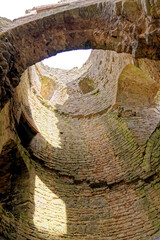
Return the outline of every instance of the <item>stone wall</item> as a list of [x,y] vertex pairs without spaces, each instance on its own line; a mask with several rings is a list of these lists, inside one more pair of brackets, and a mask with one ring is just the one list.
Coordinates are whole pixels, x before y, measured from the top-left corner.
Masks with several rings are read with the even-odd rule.
[[[14,195],[7,201],[3,196],[4,202],[1,217],[1,234],[8,239],[82,239],[87,240],[94,239],[123,239],[146,240],[153,239],[159,234],[160,226],[160,217],[159,199],[160,193],[159,156],[159,136],[160,132],[159,123],[159,80],[157,76],[159,69],[159,63],[149,60],[139,60],[135,62],[130,55],[116,53],[108,51],[92,51],[91,55],[86,63],[80,70],[76,69],[68,70],[52,69],[40,63],[26,70],[22,76],[21,81],[15,92],[13,101],[1,112],[1,119],[9,110],[12,121],[11,128],[7,138],[2,143],[3,148],[1,153],[2,159],[10,165],[13,159],[17,158],[14,166],[20,165],[15,173],[3,162],[1,186],[4,186],[3,182],[7,180],[9,186],[5,184],[5,189],[0,189],[9,197],[9,190]],[[46,92],[52,88],[43,81],[49,81],[53,86],[52,92]],[[12,136],[14,147],[8,144],[8,139]],[[43,87],[45,88],[46,98],[42,97]],[[143,88],[144,94],[140,96]],[[6,134],[4,128],[2,135]]]
[[44,6],[42,11],[14,20],[12,23],[4,24],[2,20],[0,38],[0,49],[7,51],[7,60],[5,55],[5,61],[0,62],[3,82],[2,87],[0,84],[1,94],[1,104],[0,108],[2,109],[4,105],[13,95],[13,90],[19,82],[20,75],[30,66],[38,62],[47,57],[53,56],[62,51],[77,49],[86,49],[90,48],[94,49],[113,50],[117,52],[131,53],[133,57],[138,58],[148,57],[147,58],[159,60],[160,53],[159,46],[159,22],[160,6],[159,1],[155,0],[151,1],[145,0],[138,1],[122,0],[107,1],[101,0],[84,0],[60,5],[56,9],[54,5],[49,7]]
[[[0,88],[2,92],[1,96],[0,129],[0,237],[11,240],[57,240],[63,239],[74,240],[158,240],[160,235],[160,83],[160,62],[148,59],[135,59],[136,54],[159,59],[159,42],[158,27],[159,1],[122,1],[103,2],[85,1],[55,10],[47,10],[34,16],[24,17],[11,23],[7,21],[1,28],[3,32],[0,36],[1,60],[0,64],[1,76]],[[71,70],[52,69],[39,63],[30,67],[29,66],[47,56],[69,48],[77,48],[84,45],[88,39],[92,40],[92,48],[100,48],[109,50],[93,50],[88,60],[81,69],[75,68]],[[124,22],[124,31],[116,39],[117,33],[112,31],[117,23],[113,21],[118,17],[118,23]],[[154,30],[154,34],[142,35],[140,24],[152,24],[144,26],[145,31]],[[110,49],[119,50],[118,43],[122,44],[121,52],[135,53],[134,55],[109,51]],[[129,36],[135,23],[136,28],[130,42],[124,37]],[[136,52],[132,40],[140,39]],[[76,29],[79,34],[65,35]],[[110,16],[106,22],[104,27],[104,16]],[[103,34],[109,29],[109,38]],[[54,17],[56,25],[52,26],[51,21]],[[128,23],[132,23],[131,30],[127,29]],[[141,16],[137,23],[134,16]],[[71,30],[71,24],[74,18],[75,24]],[[47,41],[51,35],[55,38]],[[129,43],[133,48],[127,47]],[[112,25],[107,25],[109,20]],[[97,29],[103,30],[97,33]]]

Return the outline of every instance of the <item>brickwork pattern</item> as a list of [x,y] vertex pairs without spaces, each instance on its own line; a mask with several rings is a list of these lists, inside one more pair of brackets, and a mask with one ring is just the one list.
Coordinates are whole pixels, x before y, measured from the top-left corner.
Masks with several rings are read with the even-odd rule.
[[[37,10],[37,14],[33,14],[16,20],[12,22],[2,19],[0,25],[0,104],[0,183],[0,234],[4,239],[15,240],[59,240],[63,239],[74,240],[158,240],[160,233],[160,100],[159,24],[160,4],[157,0],[150,1],[146,0],[136,1],[125,0],[101,1],[87,0],[56,7],[52,6]],[[51,69],[40,64],[30,66],[49,56],[54,55],[58,52],[79,48],[91,48],[104,50],[94,50],[85,65],[80,70],[74,69],[67,71]],[[134,58],[147,57],[149,59],[136,59]],[[116,53],[109,50],[115,50],[121,54]]]
[[[37,14],[32,14],[16,20],[11,23],[7,24],[1,19],[2,24],[0,24],[1,28],[0,40],[4,45],[6,41],[10,43],[13,48],[13,52],[15,69],[9,69],[9,75],[16,75],[15,83],[13,87],[17,86],[17,76],[19,76],[30,66],[38,62],[47,57],[52,56],[59,52],[75,49],[86,49],[91,48],[95,49],[114,50],[118,52],[123,52],[132,54],[133,57],[140,58],[145,57],[158,60],[160,55],[159,44],[159,23],[160,5],[158,0],[150,1],[146,0],[136,1],[125,0],[125,1],[120,0],[108,1],[85,0],[66,4],[59,5],[62,7],[55,8],[55,6],[45,7],[45,5],[41,12],[37,11]],[[2,109],[6,101],[6,95],[11,99],[12,93],[2,95]],[[9,82],[7,77],[5,80],[5,92],[8,87]],[[4,65],[0,63],[2,68]]]
[[[23,215],[20,207],[16,210],[21,213],[18,221],[15,222],[15,216],[8,216],[4,211],[1,217],[2,229],[6,228],[4,236],[10,239],[70,239],[99,240],[122,239],[145,240],[153,239],[158,235],[160,228],[160,210],[159,206],[160,186],[159,164],[160,154],[159,135],[160,137],[159,118],[157,111],[159,104],[158,100],[153,99],[151,104],[142,106],[137,103],[128,106],[123,102],[117,102],[121,97],[119,83],[126,67],[132,63],[132,58],[127,55],[121,55],[109,52],[94,51],[83,69],[78,71],[76,80],[72,70],[68,75],[68,81],[64,70],[64,79],[66,91],[69,96],[67,100],[62,87],[58,87],[58,74],[52,78],[56,82],[53,94],[61,89],[63,93],[56,95],[58,103],[44,99],[40,94],[43,75],[51,78],[54,70],[48,72],[48,68],[38,65],[31,68],[24,73],[20,84],[15,93],[12,113],[18,124],[22,116],[28,124],[36,133],[27,147],[30,155],[23,149],[19,140],[13,136],[18,143],[17,148],[25,163],[29,173],[28,180],[27,195],[20,189],[20,196],[25,196],[26,206],[26,211]],[[79,83],[81,79],[92,79],[96,89],[83,94]],[[149,71],[153,82],[156,86],[158,79],[151,70],[145,68],[148,64],[148,60],[141,60],[133,66],[139,66],[142,72]],[[63,81],[63,71],[58,69],[60,76],[60,86]],[[87,97],[91,98],[87,105],[82,103]],[[150,67],[155,62],[150,61]],[[101,109],[99,103],[94,103],[101,101]],[[157,66],[154,71],[159,71]],[[98,89],[99,93],[93,94]]]

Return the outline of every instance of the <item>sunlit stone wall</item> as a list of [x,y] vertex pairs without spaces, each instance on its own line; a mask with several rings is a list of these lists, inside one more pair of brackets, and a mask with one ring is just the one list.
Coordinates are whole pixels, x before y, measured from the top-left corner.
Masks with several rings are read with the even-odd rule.
[[[97,1],[84,0],[58,6],[44,6],[37,9],[34,13],[11,22],[0,18],[0,141],[0,238],[7,240],[59,240],[63,239],[74,240],[157,240],[160,236],[160,82],[160,70],[159,25],[160,1],[136,0],[117,0]],[[81,48],[103,49],[107,51],[93,51],[88,61],[80,70],[76,69],[65,71],[58,69],[51,69],[40,64],[32,65],[59,52]],[[123,54],[115,53],[107,50],[114,50]],[[144,57],[149,59],[134,59]]]
[[[159,122],[159,109],[160,105],[159,98],[159,62],[143,59],[136,61],[126,54],[119,54],[112,52],[95,50],[82,68],[68,71],[46,67],[41,64],[31,67],[22,74],[21,82],[17,89],[13,100],[1,113],[1,121],[5,122],[4,114],[10,113],[10,120],[6,118],[6,123],[1,130],[2,136],[7,127],[8,137],[12,136],[18,156],[23,160],[27,170],[24,190],[19,183],[16,190],[25,201],[26,211],[21,211],[21,203],[17,207],[18,216],[14,212],[11,216],[2,208],[1,227],[1,234],[9,239],[69,239],[100,240],[121,239],[146,240],[153,239],[159,235],[160,225],[160,210],[159,205],[160,188],[159,161],[160,157],[159,152],[160,147],[159,140],[160,133]],[[8,159],[9,152],[3,149],[4,159]],[[13,195],[13,199],[10,205],[14,207],[17,195]],[[14,174],[16,184],[19,178]],[[12,123],[11,130],[6,126]],[[24,178],[23,171],[18,174]],[[7,139],[2,141],[4,146]]]

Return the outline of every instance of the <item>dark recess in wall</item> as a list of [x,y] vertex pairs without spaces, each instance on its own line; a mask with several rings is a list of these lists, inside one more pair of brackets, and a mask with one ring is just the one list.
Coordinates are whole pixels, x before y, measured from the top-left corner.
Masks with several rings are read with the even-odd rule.
[[27,147],[32,139],[32,138],[38,133],[34,131],[29,125],[23,115],[21,115],[20,120],[16,127],[17,132],[20,139],[21,139],[21,144],[22,142],[23,147]]

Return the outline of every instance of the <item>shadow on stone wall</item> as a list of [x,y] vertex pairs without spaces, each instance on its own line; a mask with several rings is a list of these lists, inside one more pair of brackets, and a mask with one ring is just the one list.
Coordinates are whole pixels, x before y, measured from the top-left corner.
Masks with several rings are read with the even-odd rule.
[[[159,163],[159,127],[154,131],[150,138],[152,143],[148,143],[151,148],[146,148],[147,142],[143,145],[139,144],[129,129],[127,119],[132,118],[132,120],[137,119],[134,110],[128,118],[127,112],[113,108],[113,112],[105,106],[106,111],[94,112],[94,114],[83,114],[75,116],[65,112],[65,107],[73,101],[72,96],[67,92],[68,98],[65,102],[63,108],[57,104],[53,106],[36,94],[32,88],[29,76],[29,72],[26,71],[25,75],[16,91],[14,98],[13,112],[16,123],[16,129],[24,149],[19,147],[15,154],[9,154],[8,162],[14,158],[14,166],[19,163],[17,161],[21,155],[20,162],[25,162],[26,166],[22,164],[18,175],[14,169],[11,180],[18,190],[20,199],[24,199],[27,204],[27,210],[23,209],[23,204],[17,201],[17,195],[11,196],[12,203],[10,205],[16,206],[15,210],[11,209],[17,220],[17,239],[74,239],[86,240],[97,239],[103,240],[118,239],[123,240],[128,239],[139,240],[140,238],[144,240],[154,237],[160,231],[160,223],[159,219],[160,213],[159,200],[160,188],[158,171]],[[144,158],[145,154],[152,154],[153,161],[149,162],[149,167],[146,171],[145,165]],[[146,118],[138,118],[145,125]],[[16,191],[13,188],[8,187],[11,193]],[[94,95],[96,100],[99,92]],[[27,157],[27,150],[31,155]],[[82,108],[81,103],[78,108]],[[19,211],[20,215],[16,216]]]
[[[134,140],[124,123],[116,114],[106,114],[85,118],[72,118],[64,115],[64,113],[54,112],[54,119],[52,119],[52,109],[42,106],[41,107],[42,114],[41,119],[46,129],[53,120],[53,128],[49,129],[48,134],[53,135],[49,142],[41,133],[37,133],[26,147],[30,153],[33,160],[31,164],[32,171],[30,173],[30,207],[28,213],[29,219],[28,223],[29,227],[26,233],[28,239],[36,238],[41,239],[99,239],[110,239],[110,235],[114,239],[118,237],[123,240],[128,238],[133,239],[148,239],[159,230],[158,216],[159,210],[159,195],[158,190],[151,186],[150,182],[140,181],[140,175],[143,171],[140,165],[138,170],[134,167],[142,162],[142,150]],[[116,137],[120,147],[120,141],[124,146],[121,153],[117,157],[115,146],[112,145]],[[158,188],[157,176],[153,176],[152,180]],[[58,140],[53,138],[57,133]],[[41,124],[36,129],[43,127]],[[23,127],[20,134],[23,135]],[[111,139],[111,132],[114,137]],[[124,134],[128,135],[127,140]],[[149,210],[153,209],[154,214]],[[131,157],[134,152],[134,158]],[[42,113],[45,108],[46,112]]]

